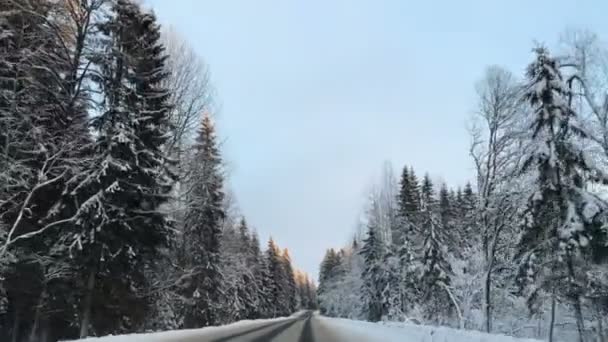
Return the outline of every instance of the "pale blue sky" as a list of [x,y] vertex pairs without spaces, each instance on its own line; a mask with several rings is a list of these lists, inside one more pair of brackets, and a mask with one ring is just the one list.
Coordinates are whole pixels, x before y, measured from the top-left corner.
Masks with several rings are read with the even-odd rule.
[[608,28],[605,15],[608,11],[608,1],[563,0],[442,0],[396,1],[318,0],[146,0],[155,10],[162,23],[175,27],[209,63],[221,108],[218,118],[219,135],[227,139],[224,146],[225,157],[232,165],[231,183],[243,212],[264,240],[271,234],[281,246],[289,248],[297,266],[316,276],[318,265],[326,248],[340,246],[348,240],[363,202],[366,188],[378,174],[384,160],[391,160],[396,167],[407,164],[457,185],[466,182],[472,174],[468,152],[469,137],[464,126],[475,106],[474,84],[488,64],[503,65],[520,75],[530,59],[534,39],[554,46],[560,33],[567,27],[586,28],[601,34]]

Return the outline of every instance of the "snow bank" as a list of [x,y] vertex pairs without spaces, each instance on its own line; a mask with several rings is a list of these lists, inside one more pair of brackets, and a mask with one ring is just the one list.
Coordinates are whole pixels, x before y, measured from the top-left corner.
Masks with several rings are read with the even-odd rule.
[[[255,328],[266,324],[278,322],[289,319],[289,317],[281,317],[282,318],[249,320],[244,320],[227,325],[209,327],[198,329],[189,329],[150,333],[134,334],[86,338],[73,341],[84,342],[169,342],[180,341],[195,338],[218,338],[224,335],[232,334],[237,332]],[[302,312],[298,312],[290,317],[294,317]]]
[[394,322],[376,323],[318,316],[317,318],[340,339],[346,341],[351,341],[372,342],[376,341],[389,342],[539,342],[539,340],[529,339],[524,339],[501,335],[488,334],[476,331],[451,329],[453,328],[418,325],[410,323]]

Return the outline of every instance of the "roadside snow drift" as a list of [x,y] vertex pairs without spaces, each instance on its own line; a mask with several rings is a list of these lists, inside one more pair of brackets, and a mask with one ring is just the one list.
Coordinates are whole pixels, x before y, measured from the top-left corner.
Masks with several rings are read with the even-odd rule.
[[177,330],[171,331],[150,333],[134,334],[86,338],[74,341],[83,342],[179,342],[192,339],[213,339],[220,338],[226,335],[236,333],[272,323],[280,322],[290,318],[288,316],[283,318],[248,320],[244,320],[227,325],[221,326],[208,327],[199,329]]
[[539,342],[539,340],[529,339],[524,339],[501,335],[488,334],[476,331],[452,329],[453,328],[427,326],[408,323],[376,323],[318,316],[315,317],[341,341],[355,342]]

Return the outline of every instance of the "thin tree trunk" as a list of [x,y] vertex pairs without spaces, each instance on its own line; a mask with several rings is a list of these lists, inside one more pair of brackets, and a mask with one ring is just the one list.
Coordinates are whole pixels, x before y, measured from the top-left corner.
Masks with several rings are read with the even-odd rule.
[[576,318],[577,328],[579,336],[579,342],[584,342],[584,336],[585,330],[584,325],[584,321],[580,299],[580,296],[576,295],[575,298],[574,302],[575,316]]
[[459,329],[464,329],[464,322],[461,310],[455,298],[447,285],[441,283],[441,287],[442,285],[446,291],[456,310],[458,316],[459,322]]
[[555,317],[556,305],[556,301],[555,294],[552,294],[551,301],[551,313],[549,331],[549,342],[553,342],[554,331]]
[[492,328],[491,326],[492,318],[491,295],[491,269],[488,269],[485,279],[484,290],[484,296],[485,304],[484,302],[485,320],[485,327],[487,333],[491,333]]
[[90,324],[91,308],[92,304],[93,291],[95,286],[96,273],[96,269],[92,269],[88,276],[86,292],[85,296],[84,305],[82,311],[82,317],[80,329],[80,338],[87,337],[88,333],[88,329]]
[[38,341],[37,337],[37,333],[40,322],[41,308],[43,304],[44,292],[46,290],[43,290],[40,295],[38,301],[35,312],[34,320],[33,325],[31,329],[29,340],[31,342],[36,342]]
[[598,342],[605,342],[605,340],[603,332],[603,317],[600,312],[597,318],[598,334]]
[[18,341],[20,325],[21,317],[21,312],[20,308],[17,304],[15,307],[15,311],[13,324],[12,331],[12,342],[16,342]]

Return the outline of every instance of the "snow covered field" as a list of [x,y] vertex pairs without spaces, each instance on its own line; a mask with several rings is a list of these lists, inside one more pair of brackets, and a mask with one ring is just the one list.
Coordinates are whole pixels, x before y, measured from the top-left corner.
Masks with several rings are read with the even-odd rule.
[[406,323],[396,323],[384,324],[325,317],[313,315],[300,314],[296,316],[275,319],[242,321],[224,326],[190,330],[172,331],[148,334],[138,334],[84,339],[79,342],[220,342],[274,341],[283,342],[420,342],[539,342],[532,339],[521,339],[500,335],[485,334],[480,332],[459,330],[442,327],[423,326]]

